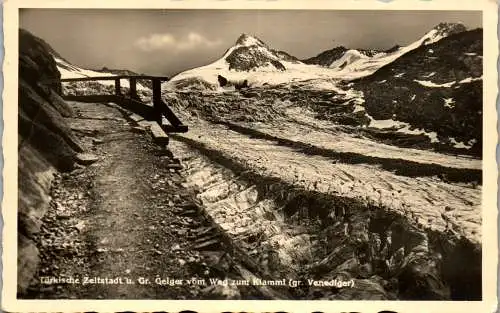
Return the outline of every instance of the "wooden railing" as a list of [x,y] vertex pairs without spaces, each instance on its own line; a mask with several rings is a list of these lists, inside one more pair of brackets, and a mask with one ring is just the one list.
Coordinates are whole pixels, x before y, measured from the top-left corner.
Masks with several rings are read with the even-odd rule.
[[[163,100],[161,96],[161,83],[170,79],[167,77],[136,75],[122,75],[118,76],[83,77],[79,78],[66,78],[58,80],[61,82],[77,82],[94,81],[113,80],[115,89],[114,95],[62,95],[63,99],[87,102],[113,101],[127,109],[144,117],[145,119],[157,121],[165,132],[175,133],[188,132],[188,127],[184,125],[167,104]],[[137,93],[137,80],[150,80],[152,84],[152,107],[143,102]],[[130,86],[128,95],[122,94],[120,79],[129,79]],[[162,123],[163,116],[169,121],[170,125],[166,125]]]

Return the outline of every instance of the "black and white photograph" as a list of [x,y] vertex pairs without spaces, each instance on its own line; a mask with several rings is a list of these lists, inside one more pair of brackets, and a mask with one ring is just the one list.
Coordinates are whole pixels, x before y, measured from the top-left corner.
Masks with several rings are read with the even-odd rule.
[[10,117],[4,112],[4,122],[15,124],[14,159],[5,157],[16,176],[15,192],[3,192],[15,197],[10,210],[17,228],[10,234],[18,249],[11,272],[17,284],[7,287],[21,300],[140,300],[297,300],[331,304],[336,301],[380,300],[384,303],[411,301],[472,305],[490,301],[496,290],[486,293],[485,286],[496,288],[496,121],[495,102],[496,91],[495,48],[486,53],[485,10],[453,6],[438,10],[415,6],[404,9],[357,9],[259,7],[188,8],[18,7],[18,24],[10,30],[17,43],[14,53],[16,83],[6,84],[17,97],[17,111]]

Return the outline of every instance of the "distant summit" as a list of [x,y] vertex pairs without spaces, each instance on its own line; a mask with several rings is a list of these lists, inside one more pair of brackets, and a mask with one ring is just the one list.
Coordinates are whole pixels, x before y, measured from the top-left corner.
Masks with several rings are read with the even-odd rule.
[[226,53],[223,58],[229,65],[229,70],[244,71],[255,71],[261,68],[265,68],[280,71],[284,71],[288,68],[282,62],[285,61],[297,62],[299,60],[285,52],[274,50],[257,37],[246,34],[242,34],[237,40],[235,46],[231,47]]
[[240,36],[237,40],[235,44],[238,45],[245,46],[247,47],[256,45],[257,46],[262,46],[267,47],[267,45],[262,41],[258,38],[254,36],[243,33]]

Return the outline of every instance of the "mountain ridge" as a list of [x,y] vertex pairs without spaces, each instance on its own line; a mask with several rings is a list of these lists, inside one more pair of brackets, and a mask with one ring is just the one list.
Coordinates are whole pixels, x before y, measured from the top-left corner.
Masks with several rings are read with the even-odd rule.
[[[355,50],[368,57],[372,57],[380,53],[390,54],[396,52],[403,47],[396,45],[385,50],[376,49],[356,48],[347,48],[343,45],[341,45],[324,51],[313,57],[302,60],[305,64],[315,64],[327,67],[340,58],[349,50]],[[431,43],[450,35],[468,30],[463,23],[452,23],[442,22],[433,27],[431,30],[424,34],[421,38],[428,37],[421,44],[425,44]]]
[[[341,46],[325,51],[314,57],[302,61],[287,52],[272,49],[269,45],[257,37],[244,33],[239,36],[232,47],[228,48],[221,58],[207,65],[184,71],[172,77],[173,82],[178,82],[182,88],[192,85],[205,89],[216,89],[218,85],[216,78],[220,75],[229,80],[238,81],[248,80],[250,86],[258,86],[266,84],[275,85],[288,82],[305,81],[313,79],[334,80],[350,80],[371,75],[380,68],[392,62],[412,50],[424,45],[428,45],[438,41],[452,34],[463,32],[467,29],[463,24],[442,22],[437,25],[415,41],[408,45],[403,47],[396,45],[386,50],[364,49],[351,49]],[[166,84],[174,88],[177,83]]]

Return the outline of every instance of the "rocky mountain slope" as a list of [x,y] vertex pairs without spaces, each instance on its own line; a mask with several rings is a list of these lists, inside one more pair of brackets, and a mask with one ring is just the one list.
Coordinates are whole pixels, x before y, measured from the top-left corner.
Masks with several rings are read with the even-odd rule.
[[413,127],[438,134],[436,139],[451,145],[469,148],[475,154],[481,154],[482,122],[482,29],[462,32],[449,36],[435,43],[419,47],[380,69],[372,75],[353,81],[353,88],[363,92],[364,106],[367,113],[376,120],[390,120],[410,123]]

